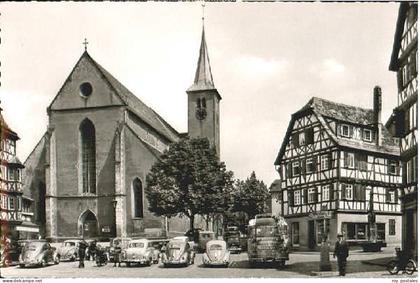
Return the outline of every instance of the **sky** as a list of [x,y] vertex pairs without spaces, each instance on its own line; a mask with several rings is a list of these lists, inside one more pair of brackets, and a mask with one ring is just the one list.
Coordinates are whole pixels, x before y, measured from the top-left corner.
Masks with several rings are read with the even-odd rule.
[[[237,178],[244,179],[253,172],[269,186],[278,177],[273,164],[282,143],[291,115],[302,107],[314,96],[365,108],[372,108],[374,85],[382,86],[383,104],[382,119],[385,123],[397,103],[396,74],[388,70],[399,4],[394,3],[205,3],[205,26],[207,43],[214,82],[222,98],[220,105],[221,159]],[[83,40],[87,37],[89,54],[140,99],[157,112],[179,132],[187,132],[187,88],[193,83],[201,38],[202,20],[201,2],[177,3],[163,2],[49,3],[0,3],[1,43],[0,47],[1,75],[0,99],[4,117],[9,125],[20,137],[17,148],[18,157],[24,161],[45,132],[48,120],[46,109],[84,51]]]

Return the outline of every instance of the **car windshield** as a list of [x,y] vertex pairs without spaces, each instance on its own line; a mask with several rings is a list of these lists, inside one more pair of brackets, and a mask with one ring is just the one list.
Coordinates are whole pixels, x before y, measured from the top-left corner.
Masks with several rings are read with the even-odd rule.
[[260,226],[256,227],[256,236],[259,237],[271,237],[276,236],[279,234],[277,226]]
[[131,248],[143,248],[145,246],[143,242],[133,242],[135,243],[130,243],[129,246]]
[[181,243],[177,243],[176,242],[172,243],[169,243],[169,249],[174,249],[178,250],[181,249]]
[[63,246],[68,247],[75,246],[75,243],[73,242],[67,242],[63,244],[65,245]]
[[213,244],[210,246],[210,250],[223,250],[223,247],[219,244]]
[[24,249],[27,251],[34,251],[40,248],[41,246],[42,248],[42,244],[38,243],[29,243],[25,245]]

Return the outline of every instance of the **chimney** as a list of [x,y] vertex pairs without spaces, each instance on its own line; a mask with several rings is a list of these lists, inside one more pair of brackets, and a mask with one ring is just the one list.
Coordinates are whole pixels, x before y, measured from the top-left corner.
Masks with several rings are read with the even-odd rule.
[[382,105],[382,91],[380,86],[375,86],[373,92],[373,102],[374,124],[377,130],[376,141],[378,146],[382,146],[382,123],[381,119]]

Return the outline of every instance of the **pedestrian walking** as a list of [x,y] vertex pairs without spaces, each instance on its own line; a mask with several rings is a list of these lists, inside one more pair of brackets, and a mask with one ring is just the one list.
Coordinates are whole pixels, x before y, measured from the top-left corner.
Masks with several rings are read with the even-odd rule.
[[121,243],[119,241],[115,241],[114,244],[114,266],[115,268],[118,262],[118,267],[122,266],[121,265],[121,254],[122,250]]
[[340,276],[345,276],[346,270],[346,266],[347,258],[349,254],[348,251],[348,247],[347,243],[344,239],[343,235],[339,233],[338,235],[337,233],[337,242],[335,243],[335,247],[333,257],[337,257],[337,261],[338,265],[339,273]]
[[94,261],[95,259],[97,247],[97,242],[98,241],[94,240],[90,243],[89,248],[89,260],[93,260]]
[[84,268],[84,262],[86,254],[87,243],[83,240],[81,241],[80,241],[78,250],[79,262],[79,268]]

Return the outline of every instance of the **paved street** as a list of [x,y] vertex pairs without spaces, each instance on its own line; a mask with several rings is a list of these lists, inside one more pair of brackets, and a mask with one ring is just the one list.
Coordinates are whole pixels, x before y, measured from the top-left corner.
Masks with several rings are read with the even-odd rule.
[[[253,268],[249,268],[246,252],[239,255],[232,255],[229,268],[207,268],[201,265],[202,254],[197,254],[195,264],[187,267],[171,268],[165,268],[160,264],[149,267],[145,266],[123,267],[113,267],[112,263],[102,267],[98,267],[91,261],[86,263],[86,269],[78,269],[78,262],[61,262],[59,265],[42,268],[20,268],[16,266],[1,269],[2,276],[7,278],[14,277],[70,278],[79,277],[110,277],[125,277],[170,278],[201,277],[205,278],[220,277],[226,278],[239,277],[264,277],[268,278],[279,277],[283,278],[290,277],[311,277],[312,271],[318,271],[319,259],[319,253],[315,252],[296,252],[292,253],[286,267],[279,269],[275,267],[265,266],[260,266]],[[393,249],[387,249],[383,252],[379,253],[364,253],[360,251],[351,251],[347,269],[349,277],[375,277],[380,278],[393,277],[386,271],[384,266],[362,263],[374,259],[383,259],[384,263],[388,258],[393,257]],[[333,266],[333,273],[327,273],[319,275],[328,277],[337,276],[336,262],[331,257]],[[411,276],[417,277],[417,272]]]

